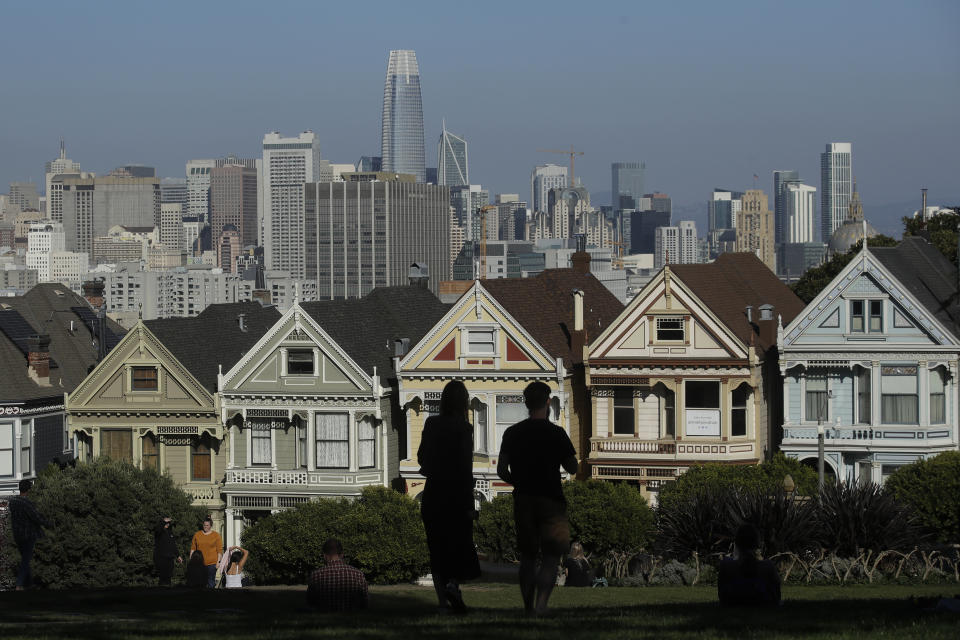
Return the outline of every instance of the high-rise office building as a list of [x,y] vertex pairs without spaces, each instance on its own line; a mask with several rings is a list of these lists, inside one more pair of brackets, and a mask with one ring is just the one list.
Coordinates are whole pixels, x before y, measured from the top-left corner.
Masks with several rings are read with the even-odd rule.
[[91,253],[93,238],[107,235],[110,228],[116,225],[135,227],[147,227],[160,226],[160,197],[159,180],[155,178],[140,178],[108,176],[94,178],[60,175],[54,181],[62,180],[62,216],[67,251]]
[[332,169],[329,162],[321,158],[319,143],[313,131],[306,131],[298,136],[286,138],[275,132],[264,135],[260,187],[261,199],[260,210],[266,269],[286,271],[293,279],[304,279],[307,272],[305,255],[304,183],[332,181]]
[[785,191],[788,184],[800,182],[799,172],[794,170],[773,170],[774,186],[774,210],[775,232],[775,242],[778,244],[785,242],[785,226],[787,213],[785,207]]
[[667,226],[655,228],[655,237],[654,267],[658,269],[667,264],[687,264],[699,262],[699,255],[696,226],[694,221],[680,221],[677,226]]
[[531,173],[531,197],[530,201],[533,212],[548,212],[548,195],[551,189],[558,188],[565,188],[568,184],[568,167],[554,164],[537,165]]
[[441,281],[450,279],[451,269],[450,249],[451,237],[450,195],[448,187],[414,183],[411,176],[394,179],[389,173],[348,175],[351,181],[308,184],[305,188],[309,277],[316,278],[318,299],[356,298],[364,296],[376,286],[406,285],[412,263],[427,264],[430,290],[437,292]]
[[444,120],[438,146],[438,171],[437,184],[451,186],[466,185],[470,184],[469,180],[467,143],[465,139],[446,130]]
[[645,164],[640,162],[616,162],[611,165],[612,180],[611,203],[614,211],[625,209],[637,209],[636,201],[644,195],[644,180]]
[[761,190],[747,190],[741,198],[741,207],[736,220],[736,240],[735,251],[740,252],[750,252],[755,254],[771,271],[776,272],[776,253],[775,249],[773,212],[769,208],[767,195]]
[[9,186],[9,193],[10,201],[19,207],[22,211],[29,210],[39,210],[39,196],[36,183],[30,182],[11,182]]
[[852,158],[852,143],[827,143],[825,152],[821,154],[821,242],[828,243],[833,232],[846,221],[853,189]]
[[657,228],[671,226],[671,211],[665,211],[647,210],[645,211],[637,211],[630,213],[629,236],[629,245],[628,249],[630,254],[654,254],[656,249],[655,240]]
[[782,243],[813,243],[816,239],[816,209],[815,200],[816,188],[797,181],[785,183],[783,193],[783,218]]
[[160,186],[160,192],[161,204],[180,204],[183,211],[187,211],[189,201],[186,181],[182,179],[169,177],[161,179]]
[[197,159],[189,161],[186,165],[186,181],[188,197],[188,202],[185,215],[192,218],[208,221],[209,207],[210,172],[216,165],[216,159]]
[[390,52],[385,82],[382,111],[381,146],[382,168],[386,172],[414,174],[418,182],[426,182],[423,115],[419,70],[415,52],[411,50],[395,50]]
[[60,138],[60,150],[58,158],[52,161],[45,163],[45,188],[44,193],[47,198],[47,212],[50,213],[52,209],[51,202],[51,184],[53,176],[60,174],[80,174],[80,164],[71,160],[66,157],[65,146],[63,138]]
[[465,230],[467,240],[479,240],[480,236],[478,227],[480,220],[478,214],[480,208],[490,203],[489,190],[483,189],[481,185],[461,185],[450,188],[450,205],[458,222]]
[[178,203],[161,203],[160,207],[161,209],[159,230],[160,242],[164,247],[173,252],[180,252],[183,247],[183,207]]
[[233,225],[239,235],[241,246],[255,245],[257,241],[257,172],[254,168],[235,163],[212,168],[210,175],[210,221],[212,238],[219,239],[226,224]]
[[217,238],[217,266],[223,269],[224,273],[232,273],[236,272],[235,267],[236,258],[241,254],[241,239],[239,230],[232,224],[227,224],[222,227],[221,232]]

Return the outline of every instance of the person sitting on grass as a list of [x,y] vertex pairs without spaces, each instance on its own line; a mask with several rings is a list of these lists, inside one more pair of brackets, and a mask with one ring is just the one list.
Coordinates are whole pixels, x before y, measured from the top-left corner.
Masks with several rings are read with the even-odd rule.
[[307,603],[321,612],[341,612],[367,608],[368,602],[368,587],[364,575],[357,569],[344,562],[344,550],[339,540],[332,538],[326,540],[322,548],[325,566],[314,571],[308,577]]
[[593,586],[595,578],[595,572],[591,567],[584,553],[583,548],[580,542],[572,542],[567,558],[563,561],[562,565],[565,576],[564,586],[571,587],[589,587]]
[[208,576],[203,554],[200,550],[194,550],[189,559],[186,570],[186,586],[192,588],[205,588],[208,584]]
[[247,560],[249,555],[248,551],[239,546],[233,546],[228,549],[229,558],[223,572],[225,583],[225,588],[243,588],[243,568]]
[[722,559],[719,567],[718,578],[718,594],[721,606],[778,606],[781,601],[780,578],[775,566],[771,561],[759,559],[760,536],[758,531],[752,524],[743,524],[737,532],[735,539],[736,556]]

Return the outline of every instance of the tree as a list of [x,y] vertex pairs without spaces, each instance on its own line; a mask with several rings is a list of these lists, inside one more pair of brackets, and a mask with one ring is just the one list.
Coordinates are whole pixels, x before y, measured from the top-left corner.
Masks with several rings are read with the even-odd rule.
[[955,265],[958,265],[958,231],[960,231],[960,207],[955,207],[952,213],[941,213],[925,221],[922,217],[903,217],[904,235],[924,237],[936,248]]
[[[833,255],[828,261],[821,265],[807,270],[791,287],[796,295],[808,305],[847,265],[862,249],[862,240],[856,243],[847,253]],[[890,247],[898,245],[898,240],[881,234],[868,239],[868,247]]]
[[897,501],[911,506],[917,514],[922,524],[938,538],[940,542],[953,544],[960,543],[960,452],[956,451],[942,452],[935,457],[900,467],[886,480],[885,489],[893,494]]

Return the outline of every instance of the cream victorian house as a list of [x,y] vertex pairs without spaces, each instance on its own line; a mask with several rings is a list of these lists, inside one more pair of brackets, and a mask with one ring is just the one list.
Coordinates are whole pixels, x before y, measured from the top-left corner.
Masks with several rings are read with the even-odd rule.
[[593,478],[628,481],[636,484],[652,499],[663,482],[671,481],[692,465],[704,463],[754,464],[773,454],[781,418],[775,347],[778,316],[787,324],[803,309],[803,303],[752,253],[730,253],[709,264],[670,265],[661,270],[631,302],[619,317],[590,343],[586,369],[593,419],[588,461]]
[[421,338],[448,309],[428,289],[416,286],[374,288],[365,298],[296,303],[268,329],[251,349],[219,377],[220,417],[229,437],[223,498],[226,502],[226,544],[238,544],[245,524],[263,515],[322,497],[357,497],[366,485],[392,486],[398,477],[398,440],[403,429],[402,416],[397,410],[393,358]]
[[438,412],[441,390],[450,380],[463,380],[470,394],[470,419],[474,427],[474,474],[477,500],[486,500],[512,489],[496,477],[496,463],[504,429],[528,416],[521,392],[531,381],[540,380],[553,389],[550,419],[566,429],[579,453],[584,451],[589,431],[589,410],[583,382],[582,353],[588,335],[599,334],[624,307],[589,271],[589,255],[575,254],[577,268],[548,270],[534,278],[477,280],[399,363],[399,401],[405,413],[409,434],[401,453],[400,470],[409,494],[417,497],[425,485],[416,458],[425,419]]
[[227,457],[216,386],[218,369],[232,366],[280,316],[275,308],[262,306],[258,301],[210,306],[196,317],[138,322],[65,400],[69,432],[76,437],[81,462],[105,456],[168,472],[194,499],[194,504],[208,508],[218,530],[223,526],[222,487]]

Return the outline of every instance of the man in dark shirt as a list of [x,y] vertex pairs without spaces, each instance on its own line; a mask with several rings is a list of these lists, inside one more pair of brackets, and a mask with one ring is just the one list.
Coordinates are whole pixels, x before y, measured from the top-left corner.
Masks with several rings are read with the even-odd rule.
[[[561,465],[571,475],[577,470],[576,452],[566,432],[548,420],[550,388],[542,382],[533,382],[524,389],[524,399],[530,417],[508,428],[504,433],[497,468],[499,477],[514,486],[514,513],[520,557],[520,586],[525,609],[528,614],[542,615],[546,611],[549,598],[556,580],[559,559],[569,548],[570,536],[560,472]],[[537,567],[538,553],[541,561]]]
[[24,479],[20,481],[18,488],[19,495],[9,499],[9,509],[14,539],[21,556],[21,561],[16,581],[16,590],[22,590],[31,585],[32,577],[30,565],[36,541],[43,535],[42,527],[49,526],[47,521],[38,513],[32,502],[27,497],[32,487],[32,481]]
[[308,579],[308,603],[319,610],[326,612],[341,612],[366,608],[368,603],[368,585],[362,572],[345,563],[343,553],[343,546],[338,540],[331,538],[326,540],[322,548],[325,562],[325,566],[312,572]]

